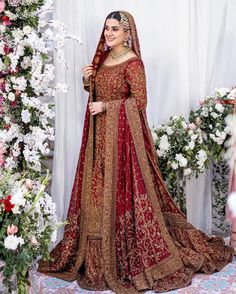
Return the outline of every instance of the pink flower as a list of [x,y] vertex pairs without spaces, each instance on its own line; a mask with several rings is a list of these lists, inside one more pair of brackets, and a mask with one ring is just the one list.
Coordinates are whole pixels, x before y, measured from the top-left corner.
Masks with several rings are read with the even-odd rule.
[[39,243],[35,237],[36,236],[31,236],[30,239],[30,243],[35,246],[38,246],[39,244]]
[[27,188],[31,190],[33,187],[33,183],[31,179],[27,178],[25,181],[25,186],[26,184]]
[[190,129],[194,131],[195,131],[197,127],[194,123],[190,123],[189,126]]
[[205,99],[199,99],[199,104],[202,105],[205,103]]
[[13,235],[17,233],[18,231],[18,227],[12,224],[13,225],[9,225],[7,228],[7,235]]
[[8,0],[9,5],[17,7],[17,5],[18,7],[21,2],[21,0]]
[[4,0],[0,0],[0,13],[4,11],[5,7],[5,1]]
[[198,126],[202,123],[202,121],[200,117],[197,117],[195,121]]
[[4,156],[0,154],[0,166],[1,168],[4,164],[5,163]]

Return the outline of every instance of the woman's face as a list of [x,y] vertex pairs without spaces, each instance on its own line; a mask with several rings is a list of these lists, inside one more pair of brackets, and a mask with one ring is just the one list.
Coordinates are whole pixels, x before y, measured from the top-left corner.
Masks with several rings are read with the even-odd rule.
[[118,20],[114,19],[107,19],[105,25],[104,32],[104,36],[106,40],[107,45],[112,48],[117,47],[123,47],[124,38],[127,36],[128,32],[125,32],[123,27],[119,22]]

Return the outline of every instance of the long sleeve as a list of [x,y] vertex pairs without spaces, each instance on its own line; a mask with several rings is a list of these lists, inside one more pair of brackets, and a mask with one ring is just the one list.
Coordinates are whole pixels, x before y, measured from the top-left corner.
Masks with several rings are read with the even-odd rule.
[[84,76],[82,79],[84,90],[88,92],[90,91],[90,82],[86,82],[84,78]]
[[144,67],[142,61],[139,59],[135,59],[129,62],[128,61],[125,71],[125,78],[130,87],[131,97],[135,98],[138,110],[146,109],[147,101],[146,80]]

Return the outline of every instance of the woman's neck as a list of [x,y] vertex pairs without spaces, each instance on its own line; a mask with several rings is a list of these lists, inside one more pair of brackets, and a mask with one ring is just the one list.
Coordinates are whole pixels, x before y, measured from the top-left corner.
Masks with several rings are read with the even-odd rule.
[[122,45],[120,46],[111,47],[113,48],[111,50],[115,53],[113,54],[118,54],[125,50],[127,48]]

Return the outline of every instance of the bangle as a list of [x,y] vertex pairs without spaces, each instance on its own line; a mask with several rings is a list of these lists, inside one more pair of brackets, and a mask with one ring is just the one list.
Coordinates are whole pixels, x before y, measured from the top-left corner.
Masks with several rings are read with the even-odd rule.
[[106,106],[107,103],[106,102],[102,102],[102,112],[105,112],[107,108],[107,104]]
[[90,85],[90,80],[88,81],[86,81],[84,75],[82,79],[83,83],[83,84],[85,87]]

